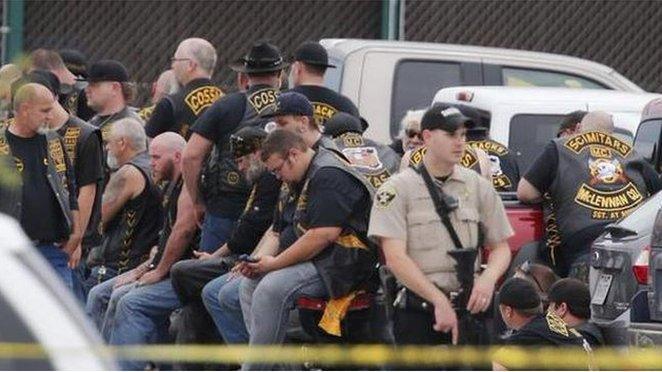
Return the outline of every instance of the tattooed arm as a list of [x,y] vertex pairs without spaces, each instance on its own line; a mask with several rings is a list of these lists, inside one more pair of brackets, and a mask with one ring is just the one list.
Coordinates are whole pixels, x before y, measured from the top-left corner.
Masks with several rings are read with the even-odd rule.
[[140,195],[146,185],[144,178],[138,169],[131,165],[124,165],[119,170],[112,174],[104,192],[102,199],[102,224],[105,226],[122,208],[128,201]]

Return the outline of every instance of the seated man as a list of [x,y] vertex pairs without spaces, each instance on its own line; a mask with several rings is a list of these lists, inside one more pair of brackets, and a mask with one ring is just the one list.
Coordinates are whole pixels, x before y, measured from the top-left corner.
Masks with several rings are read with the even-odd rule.
[[604,345],[605,341],[601,331],[595,324],[590,321],[591,314],[590,305],[591,298],[588,286],[584,283],[578,280],[570,278],[566,278],[558,281],[551,287],[548,293],[548,298],[550,302],[549,310],[565,321],[568,326],[576,329],[587,341],[593,347]]
[[[292,223],[295,242],[274,257],[266,252],[254,262],[243,265],[242,272],[247,278],[242,280],[240,286],[241,305],[250,337],[250,345],[266,345],[279,344],[284,341],[289,312],[294,308],[297,299],[302,296],[325,297],[340,299],[349,296],[373,275],[377,257],[376,252],[367,239],[368,216],[371,206],[370,186],[366,179],[346,162],[321,146],[316,152],[308,147],[301,137],[287,130],[277,130],[269,134],[263,145],[261,157],[268,169],[284,182],[302,185]],[[270,365],[245,364],[244,369],[270,369]]]
[[[584,338],[576,331],[568,326],[551,311],[543,316],[541,300],[533,284],[526,279],[518,278],[511,278],[504,283],[500,291],[498,301],[500,313],[508,328],[512,329],[513,333],[504,339],[504,345],[521,346],[576,346],[583,347],[589,353],[590,347]],[[508,367],[500,361],[500,352],[496,352],[493,364],[493,370],[504,370]]]
[[108,152],[107,161],[109,167],[116,170],[111,176],[102,197],[101,220],[104,236],[101,246],[91,251],[88,257],[88,265],[91,269],[90,276],[84,284],[86,292],[94,286],[110,278],[133,269],[148,258],[150,250],[158,241],[158,233],[162,225],[162,217],[159,191],[150,176],[151,169],[146,147],[147,140],[142,123],[132,118],[124,118],[113,123],[108,132],[106,147]]

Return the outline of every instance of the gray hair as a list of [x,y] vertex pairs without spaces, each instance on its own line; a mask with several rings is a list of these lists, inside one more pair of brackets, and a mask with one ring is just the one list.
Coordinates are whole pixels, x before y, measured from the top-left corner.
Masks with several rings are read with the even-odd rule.
[[160,74],[156,82],[157,86],[161,86],[163,91],[167,95],[174,94],[178,92],[180,88],[180,86],[175,77],[174,73],[170,68]]
[[200,38],[189,38],[181,42],[180,45],[186,52],[200,67],[204,71],[211,75],[215,68],[217,60],[217,54],[213,45],[207,40]]
[[600,131],[608,133],[612,133],[614,130],[613,116],[603,111],[593,111],[586,114],[580,123],[580,127],[579,128],[581,132]]
[[116,137],[121,137],[126,139],[129,141],[131,149],[137,152],[144,152],[147,148],[147,137],[143,126],[141,122],[134,118],[123,118],[112,123],[112,135]]
[[420,127],[421,121],[423,116],[426,111],[424,108],[420,110],[408,110],[404,116],[401,121],[401,131],[403,132],[410,128],[420,132]]

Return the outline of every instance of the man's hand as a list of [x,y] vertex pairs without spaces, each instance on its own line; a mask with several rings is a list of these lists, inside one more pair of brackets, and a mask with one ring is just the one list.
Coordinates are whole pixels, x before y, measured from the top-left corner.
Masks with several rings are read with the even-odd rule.
[[118,276],[113,287],[113,289],[115,289],[128,284],[135,282],[142,274],[142,272],[137,268],[136,268],[129,271]]
[[196,222],[197,226],[201,229],[204,221],[205,212],[205,208],[204,204],[200,203],[195,203],[194,206],[194,215]]
[[80,245],[82,238],[83,237],[78,234],[74,233],[69,236],[69,239],[65,242],[61,243],[61,247],[68,256],[71,257],[75,252],[75,251]]
[[480,275],[475,280],[470,297],[467,304],[467,309],[473,314],[486,311],[491,304],[491,300],[494,292],[495,285],[495,281],[486,275]]
[[277,260],[275,257],[267,255],[259,257],[257,262],[252,263],[250,262],[246,263],[246,266],[253,276],[264,274],[276,270],[277,268],[276,264]]
[[206,260],[212,258],[213,256],[212,254],[202,251],[193,250],[193,255],[199,260]]
[[68,266],[71,270],[72,269],[76,268],[79,264],[81,259],[82,253],[82,246],[79,244],[72,254],[69,257]]
[[444,298],[443,300],[436,304],[434,306],[435,324],[433,325],[433,329],[439,332],[451,332],[452,340],[452,344],[456,345],[458,341],[458,336],[459,336],[457,316],[448,299]]
[[142,275],[138,280],[138,284],[139,286],[143,286],[153,284],[158,282],[162,280],[165,278],[167,273],[165,273],[158,269],[154,269],[154,270],[149,271]]

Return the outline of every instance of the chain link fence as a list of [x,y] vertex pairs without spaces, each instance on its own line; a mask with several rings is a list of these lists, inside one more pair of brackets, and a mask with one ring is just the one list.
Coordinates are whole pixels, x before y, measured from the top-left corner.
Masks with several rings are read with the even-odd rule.
[[302,41],[331,37],[378,38],[380,34],[382,2],[378,0],[300,1],[264,0],[260,1],[203,1],[199,0],[153,1],[116,0],[112,1],[58,0],[54,1],[25,0],[25,51],[42,47],[58,49],[65,48],[79,49],[87,55],[90,61],[109,58],[120,60],[126,65],[133,79],[139,83],[139,100],[144,102],[148,96],[151,83],[164,70],[169,68],[169,60],[179,42],[188,37],[201,37],[210,41],[217,49],[219,59],[214,79],[227,91],[233,89],[234,75],[226,64],[245,54],[254,40],[267,39],[279,46],[289,56]]
[[552,1],[531,0],[467,1],[460,0],[430,1],[405,0],[405,40],[464,44],[521,49],[569,55],[584,58],[608,65],[646,90],[662,92],[662,48],[662,2],[633,0],[585,1],[578,0]]

